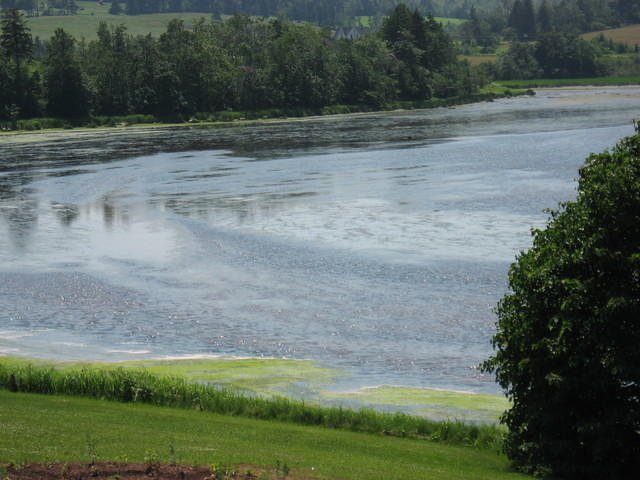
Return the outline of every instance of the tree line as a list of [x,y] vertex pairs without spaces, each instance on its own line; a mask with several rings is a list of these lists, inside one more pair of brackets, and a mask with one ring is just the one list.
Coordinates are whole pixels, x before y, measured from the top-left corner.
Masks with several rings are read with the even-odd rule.
[[[232,15],[238,13],[261,17],[274,16],[300,21],[305,21],[327,26],[336,26],[353,25],[358,17],[381,17],[388,14],[399,4],[398,0],[113,0],[111,11],[115,14],[124,13],[130,15],[167,12],[196,12],[211,13],[216,19],[223,15]],[[424,15],[432,14],[446,16],[465,16],[469,7],[468,0],[406,0],[402,3],[413,9],[417,9]]]
[[536,2],[532,0],[516,0],[500,5],[471,7],[468,15],[469,21],[461,25],[458,32],[459,38],[468,45],[473,45],[492,50],[503,39],[514,41],[532,41],[549,32],[558,32],[575,36],[585,32],[595,31],[632,24],[640,23],[640,0],[543,0]]
[[238,14],[221,22],[199,21],[189,28],[181,20],[172,20],[160,37],[128,35],[125,26],[109,27],[104,23],[99,26],[96,41],[78,41],[61,28],[35,54],[33,41],[23,14],[14,9],[3,12],[0,42],[0,119],[41,117],[85,117],[91,115],[151,114],[161,117],[189,116],[199,112],[297,107],[317,108],[337,104],[364,105],[374,108],[395,100],[414,100],[465,95],[473,92],[477,85],[466,64],[457,60],[452,42],[439,23],[401,4],[390,15],[379,32],[367,34],[356,40],[332,40],[330,30],[276,19],[265,20]]

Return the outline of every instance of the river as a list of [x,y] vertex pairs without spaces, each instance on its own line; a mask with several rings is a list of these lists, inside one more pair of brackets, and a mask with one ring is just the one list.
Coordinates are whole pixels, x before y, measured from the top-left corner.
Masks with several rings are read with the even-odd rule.
[[0,354],[60,359],[107,360],[202,355],[312,359],[348,373],[337,382],[344,387],[395,384],[497,393],[493,378],[478,371],[477,365],[492,353],[490,339],[495,329],[494,304],[507,292],[506,272],[518,253],[531,245],[531,229],[544,226],[547,216],[543,210],[575,197],[577,171],[590,152],[600,152],[633,131],[632,119],[640,113],[640,87],[540,90],[535,97],[513,98],[449,109],[371,114],[246,125],[113,130],[0,137]]

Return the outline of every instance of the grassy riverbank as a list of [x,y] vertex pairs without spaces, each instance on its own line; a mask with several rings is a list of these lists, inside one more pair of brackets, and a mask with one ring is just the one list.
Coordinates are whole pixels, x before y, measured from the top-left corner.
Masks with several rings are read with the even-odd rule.
[[[183,377],[155,375],[132,365],[115,369],[109,364],[82,365],[69,362],[54,368],[45,361],[32,363],[25,359],[0,359],[0,421],[4,434],[0,436],[0,462],[24,463],[81,462],[101,461],[144,462],[151,458],[159,462],[208,465],[215,464],[273,466],[278,462],[287,464],[293,470],[289,478],[391,479],[418,478],[443,479],[490,479],[527,478],[509,471],[507,460],[498,453],[503,430],[493,425],[475,425],[454,421],[435,422],[402,413],[390,414],[367,409],[355,410],[338,407],[324,407],[273,395],[267,397],[242,393],[215,385],[189,382]],[[199,362],[190,360],[174,369],[170,360],[157,364],[146,362],[152,370],[159,372],[179,371],[192,378],[212,378],[211,371],[199,369]],[[249,372],[249,377],[268,368],[274,373],[292,366],[276,363],[269,368],[255,362],[231,367]],[[237,378],[222,363],[213,378]],[[318,374],[310,364],[307,368],[311,375]]]
[[196,411],[139,404],[123,404],[101,400],[60,396],[13,393],[0,390],[0,423],[3,433],[0,437],[0,460],[17,463],[36,462],[110,460],[142,462],[154,457],[161,461],[188,464],[245,464],[274,466],[278,460],[292,468],[289,478],[360,479],[390,479],[427,478],[431,480],[476,479],[494,480],[528,478],[508,471],[508,460],[491,449],[468,448],[405,438],[401,438],[289,424],[276,421],[263,421]]
[[508,408],[508,402],[503,395],[482,395],[466,392],[396,386],[383,386],[363,388],[353,391],[338,391],[334,382],[348,377],[344,372],[323,367],[311,361],[284,359],[257,359],[185,358],[157,360],[140,360],[111,363],[90,362],[67,362],[21,358],[4,357],[0,359],[0,367],[16,368],[25,367],[30,364],[42,368],[51,368],[68,371],[95,370],[109,371],[121,368],[161,376],[179,377],[191,383],[205,383],[251,395],[260,395],[264,397],[281,396],[303,400],[314,405],[345,407],[354,409],[367,408],[385,412],[399,411],[434,420],[444,420],[453,419],[465,422],[496,424],[501,413]]
[[343,375],[338,371],[322,367],[311,361],[282,359],[260,359],[254,358],[238,359],[216,358],[186,358],[155,360],[136,360],[116,362],[89,362],[57,361],[15,357],[2,357],[0,361],[0,368],[18,368],[32,365],[41,368],[51,368],[68,371],[95,370],[107,371],[121,368],[130,370],[143,371],[149,374],[159,376],[179,377],[193,383],[207,383],[247,393],[269,396],[290,393],[296,395],[301,395],[312,390],[316,390],[327,384],[334,378]]
[[403,437],[410,437],[485,448],[498,448],[501,442],[503,430],[494,424],[479,425],[469,424],[458,421],[434,421],[421,417],[400,413],[388,413],[367,409],[351,409],[340,406],[322,406],[276,395],[267,396],[250,394],[213,384],[189,381],[183,377],[155,375],[146,370],[131,368],[108,368],[104,365],[85,366],[68,365],[63,368],[42,364],[34,364],[17,360],[4,361],[0,362],[0,387],[15,392],[73,395],[130,403],[142,403],[203,411],[257,419],[286,421],[301,424]]
[[508,80],[495,82],[504,87],[517,89],[540,88],[566,87],[573,86],[613,86],[636,85],[640,85],[640,76],[633,76],[629,77],[604,77],[582,78],[556,79],[542,79],[520,80]]

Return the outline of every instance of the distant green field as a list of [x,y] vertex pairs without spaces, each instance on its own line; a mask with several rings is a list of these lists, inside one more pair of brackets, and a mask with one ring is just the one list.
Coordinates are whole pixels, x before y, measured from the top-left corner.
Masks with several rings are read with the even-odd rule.
[[603,86],[626,85],[636,85],[640,84],[640,77],[634,76],[632,77],[606,77],[584,78],[554,79],[509,80],[495,82],[498,84],[510,88],[534,88],[576,86]]
[[279,460],[293,469],[287,478],[360,479],[500,480],[533,478],[508,471],[508,459],[490,450],[446,445],[427,441],[368,434],[219,415],[205,412],[60,396],[14,393],[0,390],[0,462],[28,463],[102,460],[141,461],[151,456],[165,462],[175,459],[178,463],[204,465],[218,464],[272,466]]
[[[458,25],[463,23],[467,21],[466,19],[453,18],[449,17],[434,17],[436,21],[437,21],[443,25],[447,25],[451,24],[454,25]],[[371,27],[371,16],[358,16],[354,18],[360,26],[367,27]]]
[[86,1],[76,1],[80,9],[76,15],[68,16],[45,16],[29,18],[28,23],[33,36],[45,39],[51,37],[56,29],[61,27],[78,39],[83,37],[89,40],[96,38],[96,33],[99,23],[103,21],[111,25],[124,24],[127,28],[128,32],[135,35],[139,34],[145,35],[150,33],[157,37],[166,30],[166,26],[171,19],[176,18],[182,19],[188,25],[200,18],[210,19],[210,15],[202,13],[180,13],[137,15],[133,16],[121,15],[115,16],[108,13],[110,4],[106,3],[101,6],[94,2]]
[[448,24],[459,25],[464,23],[468,20],[464,19],[448,17],[434,17],[436,21],[444,25],[450,25]]
[[[108,13],[110,2],[99,6],[96,2],[80,0],[76,2],[80,8],[76,15],[66,16],[44,16],[28,18],[28,23],[34,38],[47,39],[51,37],[56,29],[61,27],[78,39],[83,38],[88,40],[95,39],[98,26],[100,22],[105,22],[110,25],[116,25],[125,24],[128,32],[135,35],[139,34],[143,35],[150,34],[157,37],[166,30],[166,26],[171,19],[178,18],[182,20],[188,25],[201,18],[210,19],[210,15],[205,13],[176,13],[137,15],[132,16],[126,15],[113,16]],[[436,20],[444,25],[457,25],[465,22],[465,19],[442,17],[435,17]],[[371,26],[371,17],[367,16],[356,17],[360,25],[366,27]]]
[[476,66],[482,63],[494,63],[498,61],[498,56],[493,54],[488,54],[484,55],[462,55],[458,57],[468,61],[471,66]]

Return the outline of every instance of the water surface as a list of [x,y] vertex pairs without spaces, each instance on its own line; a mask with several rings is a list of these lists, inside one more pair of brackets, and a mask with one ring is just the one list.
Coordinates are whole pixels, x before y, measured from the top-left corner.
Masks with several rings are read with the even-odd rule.
[[544,209],[575,197],[575,179],[586,155],[608,148],[633,131],[631,121],[640,108],[640,88],[629,88],[540,91],[537,96],[431,111],[399,112],[252,125],[82,132],[0,139],[0,354],[66,359],[115,360],[201,354],[314,359],[350,373],[336,387],[395,384],[496,392],[492,378],[479,373],[475,366],[490,354],[495,317],[491,310],[506,291],[506,271],[518,252],[531,246],[530,229],[545,225]]

